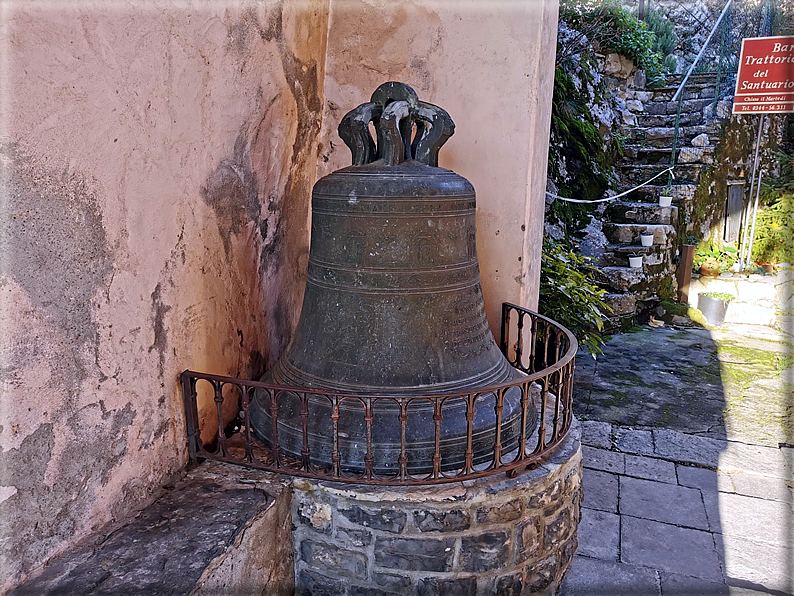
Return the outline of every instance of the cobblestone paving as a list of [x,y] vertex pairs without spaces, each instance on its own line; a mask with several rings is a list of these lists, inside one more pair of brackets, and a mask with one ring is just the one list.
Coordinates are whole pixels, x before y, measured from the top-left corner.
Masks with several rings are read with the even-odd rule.
[[727,325],[719,329],[647,328],[611,338],[597,362],[584,353],[577,358],[576,402],[583,429],[584,496],[578,553],[562,587],[562,596],[639,595],[723,595],[738,596],[794,594],[794,452],[791,425],[794,385],[794,339],[784,332],[762,327]]

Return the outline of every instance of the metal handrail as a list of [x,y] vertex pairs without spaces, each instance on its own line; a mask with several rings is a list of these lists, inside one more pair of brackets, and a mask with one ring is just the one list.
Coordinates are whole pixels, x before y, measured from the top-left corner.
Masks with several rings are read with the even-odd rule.
[[[282,474],[338,482],[362,484],[417,485],[454,482],[503,473],[513,476],[523,468],[536,467],[554,451],[568,435],[573,419],[572,405],[574,365],[578,342],[571,332],[548,318],[513,304],[503,303],[500,347],[511,366],[524,373],[514,380],[485,387],[450,393],[396,396],[352,395],[309,387],[295,387],[186,370],[180,376],[185,408],[190,460],[211,459]],[[372,438],[372,430],[377,412],[373,405],[381,401],[393,402],[398,406],[401,429],[400,456],[392,463],[394,474],[379,473],[373,462],[373,454],[378,446]],[[340,450],[339,407],[346,402],[359,403],[368,430],[364,470],[351,470]],[[444,469],[440,444],[441,419],[448,414],[443,407],[453,400],[463,400],[466,432],[465,462],[454,469]],[[425,462],[408,462],[406,432],[410,416],[424,414],[410,405],[430,403],[435,424],[435,439],[432,457]],[[331,407],[332,436],[326,437],[333,446],[332,463],[316,461],[310,449],[309,432],[310,396],[327,400]],[[283,453],[278,438],[278,402],[288,397],[300,400],[303,448],[299,459]],[[494,438],[487,457],[479,463],[474,461],[473,424],[479,402],[491,398],[496,423],[493,432]],[[214,395],[217,435],[212,445],[202,444],[197,398],[197,382],[210,383]],[[272,444],[266,445],[253,436],[250,406],[257,390],[265,392],[270,402]],[[520,422],[515,445],[503,444],[500,430],[505,422],[502,418],[506,395],[511,391],[520,397]],[[239,391],[239,431],[228,435],[223,420],[224,389],[228,385]],[[538,426],[527,432],[536,409],[540,412]],[[416,473],[417,465],[433,466],[428,473]],[[515,342],[510,339],[514,311],[516,335]]]
[[723,19],[727,13],[733,1],[734,0],[727,0],[727,1],[719,17],[710,32],[696,57],[671,100],[672,101],[676,101],[683,90],[689,78],[693,72],[709,44],[714,34],[719,27]]
[[[713,26],[699,52],[683,78],[676,91],[671,99],[672,102],[677,102],[676,114],[670,160],[670,167],[675,167],[677,160],[678,139],[680,126],[680,120],[684,96],[684,90],[689,79],[709,45],[714,34],[721,25],[732,4],[733,0],[727,0],[717,20]],[[717,79],[718,81],[714,93],[714,99],[715,105],[719,98],[719,89],[720,65],[718,61]],[[673,175],[671,171],[668,186],[672,185]]]

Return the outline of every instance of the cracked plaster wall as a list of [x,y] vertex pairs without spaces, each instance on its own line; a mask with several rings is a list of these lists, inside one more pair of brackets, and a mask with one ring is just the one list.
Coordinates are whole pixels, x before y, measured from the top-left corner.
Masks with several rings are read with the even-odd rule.
[[7,587],[92,530],[116,521],[147,502],[157,488],[186,463],[185,432],[177,375],[186,368],[243,376],[257,375],[281,353],[297,318],[308,251],[307,202],[315,175],[329,1],[308,0],[298,3],[192,2],[74,3],[3,3],[0,27],[3,91],[0,136],[0,297],[0,381],[0,587]]
[[[497,325],[503,299],[536,307],[552,87],[557,0],[512,4],[490,14],[477,5],[349,0],[304,0],[290,3],[231,1],[218,3],[141,0],[123,4],[5,2],[0,13],[0,77],[2,81],[0,132],[0,318],[0,381],[0,592],[79,539],[141,507],[186,461],[184,419],[176,375],[185,368],[249,377],[258,376],[283,350],[297,321],[307,265],[310,188],[316,178],[349,163],[349,153],[335,133],[340,117],[388,79],[413,84],[422,98],[447,108],[458,130],[442,152],[442,164],[471,179],[478,191],[479,250],[489,319]],[[213,422],[210,394],[201,392],[201,419]],[[234,399],[229,399],[225,416],[234,415]]]
[[397,80],[413,86],[421,99],[445,108],[456,123],[455,133],[440,151],[440,164],[471,180],[477,192],[477,225],[478,251],[487,316],[497,336],[503,300],[537,308],[547,162],[557,27],[558,1],[554,0],[499,4],[499,10],[486,10],[482,3],[363,0],[332,1],[326,64],[325,101],[319,170],[320,176],[350,164],[350,152],[335,132],[340,118],[352,107],[369,100],[371,92],[384,81]]

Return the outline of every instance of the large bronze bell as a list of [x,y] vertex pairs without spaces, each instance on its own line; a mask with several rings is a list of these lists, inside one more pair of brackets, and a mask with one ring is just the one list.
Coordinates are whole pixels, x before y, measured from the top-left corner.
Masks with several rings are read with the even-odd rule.
[[[358,396],[402,396],[447,394],[482,388],[514,379],[518,374],[501,354],[488,327],[481,289],[475,239],[475,189],[465,178],[437,166],[439,149],[454,132],[454,123],[444,109],[419,100],[413,88],[393,81],[379,86],[369,101],[346,114],[337,131],[352,152],[353,165],[322,177],[313,188],[310,256],[304,302],[296,332],[285,354],[261,380],[281,385],[318,388]],[[400,411],[396,399],[375,401],[371,440],[376,474],[396,474],[400,452]],[[408,413],[406,453],[409,473],[423,473],[432,469],[435,424],[432,401],[413,401]],[[364,407],[358,400],[344,400],[338,418],[341,469],[353,472],[363,471],[367,443]],[[442,471],[463,466],[467,429],[465,400],[455,399],[445,402],[440,447]],[[318,396],[309,397],[309,445],[312,463],[327,466],[331,464],[333,431],[330,400]],[[276,426],[281,452],[299,459],[304,445],[299,399],[280,395]],[[473,431],[474,464],[491,460],[495,435],[494,396],[479,397]],[[502,454],[516,448],[520,427],[520,390],[514,387],[505,394],[501,434]],[[252,430],[266,444],[272,441],[270,393],[258,392],[251,406]],[[535,426],[536,412],[530,403],[527,434]],[[370,134],[370,122],[376,131],[377,145]]]

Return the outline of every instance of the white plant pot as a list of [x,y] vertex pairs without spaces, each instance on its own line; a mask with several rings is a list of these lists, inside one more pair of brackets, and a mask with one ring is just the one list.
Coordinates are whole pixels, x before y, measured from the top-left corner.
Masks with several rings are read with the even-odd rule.
[[664,195],[660,195],[659,198],[659,206],[664,207],[670,207],[672,203],[672,196]]
[[641,234],[640,237],[641,245],[644,247],[649,247],[653,245],[653,240],[654,236],[651,234]]
[[629,266],[632,268],[641,268],[643,263],[643,257],[641,256],[630,256],[629,259]]

